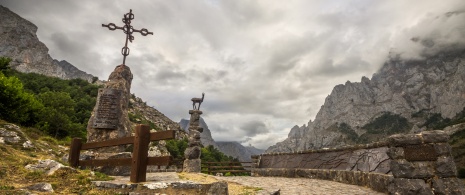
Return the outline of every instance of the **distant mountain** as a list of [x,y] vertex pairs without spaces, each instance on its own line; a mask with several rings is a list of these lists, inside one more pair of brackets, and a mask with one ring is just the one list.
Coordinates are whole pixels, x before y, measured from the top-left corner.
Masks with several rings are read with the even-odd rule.
[[6,8],[0,5],[0,57],[8,57],[12,59],[10,66],[15,70],[26,73],[34,73],[66,79],[80,78],[91,82],[94,80],[94,76],[78,69],[66,61],[62,61],[54,60],[48,53],[48,48],[38,38],[36,34],[37,30],[37,26]]
[[[202,145],[206,146],[211,145],[216,148],[218,148],[218,146],[214,140],[213,140],[210,129],[208,127],[203,118],[201,116],[199,123],[200,121],[200,125],[203,129],[203,133],[202,131],[200,140],[202,144]],[[181,120],[179,123],[179,124],[184,131],[188,133],[189,121],[190,120],[185,119],[181,119]]]
[[371,79],[363,77],[360,82],[348,82],[335,86],[316,116],[314,121],[310,121],[302,126],[294,126],[289,133],[287,139],[268,148],[266,152],[289,152],[340,146],[361,143],[365,143],[382,140],[392,134],[399,133],[419,132],[419,131],[444,128],[447,122],[457,116],[465,114],[465,49],[451,48],[446,51],[442,51],[435,55],[425,56],[425,60],[403,60],[397,57],[391,57]]
[[249,146],[245,147],[239,143],[237,142],[217,142],[220,151],[227,155],[232,157],[237,158],[242,162],[250,162],[251,160],[251,155],[256,155],[264,153],[264,150],[258,149],[252,146]]
[[[261,154],[265,150],[258,149],[252,146],[248,146],[246,147],[237,142],[215,142],[211,135],[211,131],[208,127],[203,118],[200,118],[200,125],[204,130],[201,134],[201,143],[205,146],[211,145],[219,150],[226,155],[231,156],[237,158],[241,161],[251,161],[251,155]],[[183,119],[178,123],[184,131],[188,132],[189,120]]]

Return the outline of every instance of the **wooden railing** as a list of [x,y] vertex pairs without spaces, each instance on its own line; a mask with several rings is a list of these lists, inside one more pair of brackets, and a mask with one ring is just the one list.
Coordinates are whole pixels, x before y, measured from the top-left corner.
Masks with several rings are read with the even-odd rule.
[[[146,182],[146,175],[147,165],[151,165],[168,166],[171,160],[171,156],[155,157],[148,157],[148,150],[150,141],[154,141],[170,139],[175,139],[175,131],[172,130],[150,133],[149,126],[145,125],[137,125],[135,131],[135,136],[121,138],[98,142],[82,143],[81,138],[74,138],[72,141],[69,156],[69,163],[71,167],[86,166],[131,166],[131,170],[130,181],[134,183],[142,182]],[[79,160],[80,152],[82,150],[95,149],[105,147],[118,146],[128,144],[134,144],[132,158],[106,159]]]
[[202,168],[203,172],[205,172],[209,174],[222,173],[228,173],[228,172],[233,174],[238,173],[251,173],[251,163],[253,162],[202,162]]

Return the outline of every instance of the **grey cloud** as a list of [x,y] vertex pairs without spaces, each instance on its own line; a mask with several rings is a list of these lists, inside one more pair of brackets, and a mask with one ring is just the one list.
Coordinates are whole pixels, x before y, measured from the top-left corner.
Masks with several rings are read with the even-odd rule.
[[[120,1],[109,4],[103,1],[47,1],[34,2],[19,0],[0,0],[0,4],[5,5],[38,26],[38,37],[49,47],[51,56],[56,59],[65,60],[90,73],[105,79],[122,60],[120,50],[124,43],[124,33],[101,28],[101,23],[113,22],[121,25],[121,16],[131,8],[136,15],[134,28],[146,28],[154,32],[153,36],[144,37],[136,35],[134,43],[130,43],[131,53],[126,61],[135,75],[131,91],[174,120],[190,117],[187,112],[191,105],[190,98],[198,96],[202,92],[206,92],[206,99],[202,105],[205,117],[218,117],[208,121],[214,135],[224,140],[231,139],[230,133],[234,133],[239,141],[251,137],[248,143],[265,147],[275,141],[280,141],[286,134],[278,121],[300,124],[305,123],[315,116],[324,100],[334,86],[347,81],[359,81],[362,76],[370,76],[381,66],[392,47],[404,57],[418,58],[424,55],[430,55],[445,48],[460,48],[464,46],[465,1],[461,0],[451,0],[440,4],[433,0],[426,0],[421,3],[400,0],[384,1],[323,1],[316,3],[312,1],[218,1],[214,0],[200,1],[164,1],[160,0],[131,2]],[[264,118],[270,119],[266,127]],[[409,41],[417,36],[417,42]]]
[[269,131],[265,123],[261,121],[248,121],[240,126],[241,129],[245,132],[247,136],[252,137],[258,134],[261,134],[269,132]]

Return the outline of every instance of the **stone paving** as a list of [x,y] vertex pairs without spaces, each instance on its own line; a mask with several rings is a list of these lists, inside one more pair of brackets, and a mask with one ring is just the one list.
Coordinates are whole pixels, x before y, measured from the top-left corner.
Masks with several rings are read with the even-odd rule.
[[380,195],[384,194],[365,187],[347,184],[324,180],[301,178],[268,177],[249,177],[245,176],[227,177],[215,177],[216,179],[226,181],[235,182],[243,185],[264,188],[256,194],[266,194],[268,195],[279,190],[281,195],[369,195]]

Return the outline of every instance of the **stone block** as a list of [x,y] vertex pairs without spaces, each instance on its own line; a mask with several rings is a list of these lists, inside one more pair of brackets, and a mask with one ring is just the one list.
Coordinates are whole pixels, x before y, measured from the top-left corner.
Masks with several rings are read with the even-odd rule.
[[460,179],[456,178],[434,178],[432,181],[432,185],[434,193],[438,195],[465,195],[465,186],[463,182]]
[[189,133],[189,137],[191,138],[200,139],[201,135],[201,132],[200,132],[196,130],[190,130]]
[[420,179],[412,179],[396,178],[389,184],[388,188],[389,194],[410,195],[433,195],[433,192],[431,188],[426,184],[424,180]]
[[414,162],[410,162],[400,159],[402,160],[393,160],[390,165],[392,173],[395,178],[409,178],[411,179],[416,178],[420,179],[421,178],[428,178],[433,176],[434,175],[433,162],[422,161]]
[[389,145],[392,147],[402,146],[411,145],[415,145],[423,143],[422,142],[422,138],[419,136],[421,135],[411,134],[395,134],[397,135],[393,135],[388,138]]
[[422,138],[424,143],[443,143],[448,141],[449,139],[449,135],[447,135],[444,131],[438,130],[435,130],[431,131],[425,131],[421,133]]
[[307,178],[314,179],[312,178],[317,178],[317,171],[319,170],[311,169],[296,169],[295,172],[295,176],[298,177]]
[[223,181],[219,182],[216,182],[211,184],[209,189],[208,190],[206,194],[209,195],[228,195],[228,183]]
[[448,157],[442,156],[443,157],[439,157],[437,161],[435,163],[435,174],[439,177],[443,177],[441,178],[448,177],[455,177],[457,176],[457,172],[455,163],[452,157]]
[[35,191],[45,192],[52,193],[54,192],[52,185],[49,183],[38,183],[27,187],[27,189]]
[[447,143],[436,143],[438,144],[434,144],[434,148],[437,154],[437,155],[442,156],[451,156],[451,146]]
[[189,147],[200,146],[201,146],[201,142],[200,139],[196,139],[196,138],[189,137],[188,139],[188,143]]
[[196,147],[190,147],[185,150],[185,154],[184,155],[186,159],[196,159],[200,158],[201,150],[202,149],[198,146],[194,146]]
[[389,185],[394,179],[392,175],[381,174],[375,173],[369,173],[367,174],[368,178],[366,180],[365,185],[361,184],[357,184],[357,185],[362,186],[367,186],[372,189],[376,191],[381,192],[387,193],[388,191],[388,187]]
[[183,165],[183,172],[193,172],[197,173],[201,172],[201,160],[199,159],[185,159]]
[[404,151],[402,147],[392,147],[388,149],[387,154],[390,158],[394,160],[401,159],[405,159],[404,152]]
[[267,170],[266,176],[277,177],[291,177],[289,178],[295,177],[295,169],[281,168],[272,168]]

